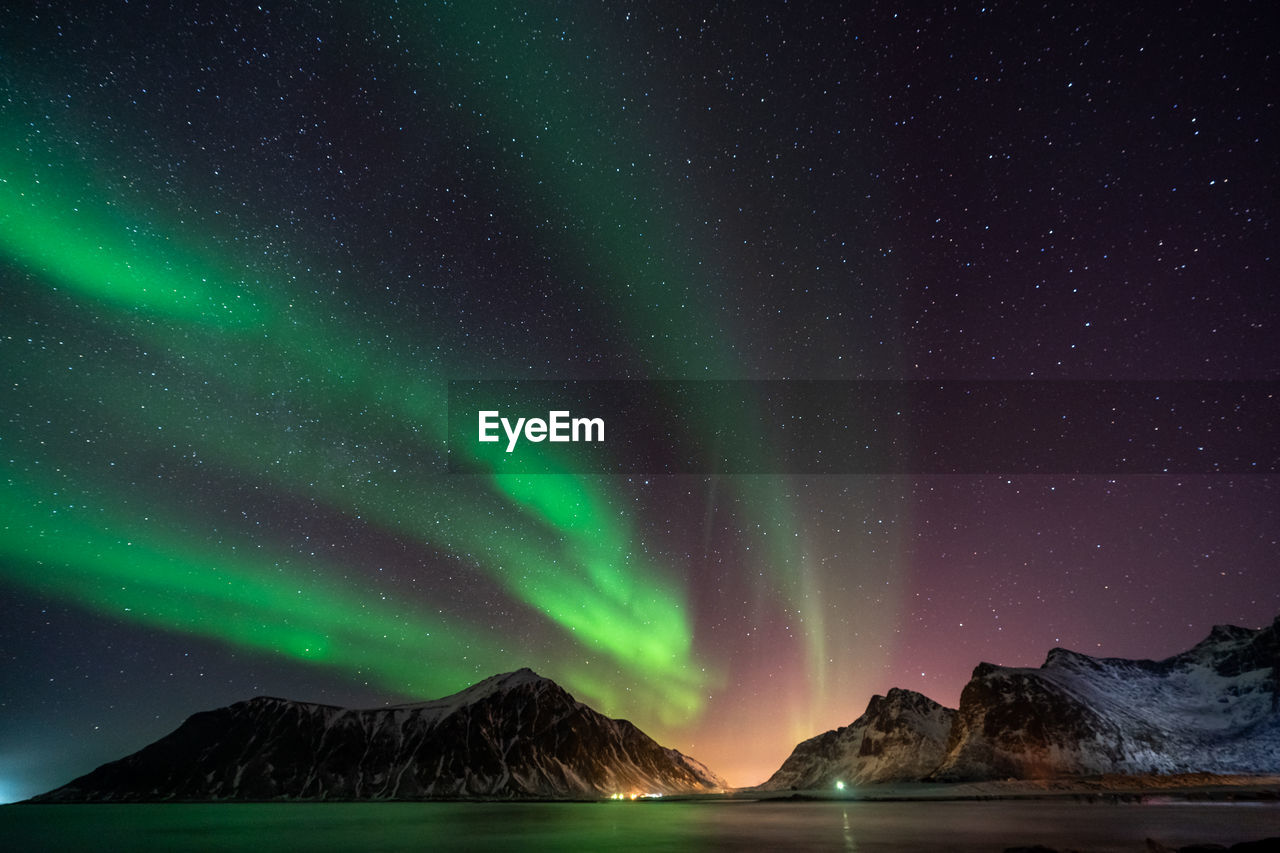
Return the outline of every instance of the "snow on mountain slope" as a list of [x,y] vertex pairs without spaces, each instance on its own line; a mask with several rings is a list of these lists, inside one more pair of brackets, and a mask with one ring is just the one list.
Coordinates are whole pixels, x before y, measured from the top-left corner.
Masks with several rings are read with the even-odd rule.
[[406,799],[473,797],[591,798],[619,793],[693,793],[722,789],[725,782],[698,762],[655,742],[628,721],[608,718],[576,700],[556,684],[526,669],[493,677],[441,700],[362,711],[263,696],[192,716],[169,735],[131,755],[109,764],[35,799],[46,802],[114,802],[171,800]]
[[799,744],[780,768],[759,788],[766,790],[829,788],[838,781],[855,784],[917,780],[933,770],[943,757],[954,712],[916,692],[894,688],[885,696],[873,695],[865,712],[849,726],[830,731]]
[[1175,773],[1280,774],[1280,620],[1259,630],[1220,625],[1192,649],[1161,661],[1097,658],[1060,648],[1051,650],[1041,668],[1011,668],[982,663],[975,669],[955,712],[918,694],[898,689],[872,699],[865,713],[849,726],[803,741],[761,789],[827,789],[838,780],[851,784],[914,780],[969,781],[1011,778],[1032,779],[1112,773]]
[[1280,620],[1258,631],[1221,625],[1193,649],[1161,661],[1096,658],[1062,649],[1053,649],[1040,669],[1000,667],[981,663],[963,692],[945,757],[933,778],[948,780],[1004,777],[1029,778],[1100,773],[1164,773],[1200,771],[1220,773],[1273,773],[1280,770],[1280,693],[1277,689],[1277,669],[1280,665]]

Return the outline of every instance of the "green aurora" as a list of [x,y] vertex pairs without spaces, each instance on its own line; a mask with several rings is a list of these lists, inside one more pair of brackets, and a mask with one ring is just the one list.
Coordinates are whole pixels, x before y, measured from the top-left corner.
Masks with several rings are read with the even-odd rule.
[[[166,373],[161,395],[138,357],[65,365],[63,352],[32,356],[10,379],[15,389],[38,387],[55,375],[68,423],[88,408],[101,419],[91,454],[59,447],[62,482],[55,491],[24,482],[6,496],[6,552],[32,566],[57,566],[76,582],[45,584],[46,572],[17,572],[11,580],[40,584],[108,613],[345,669],[357,661],[386,687],[417,696],[464,686],[449,663],[483,646],[464,631],[441,631],[429,622],[388,633],[384,652],[370,655],[367,641],[348,648],[349,628],[320,643],[314,619],[300,639],[288,640],[298,612],[271,606],[280,596],[265,596],[252,617],[265,620],[259,632],[229,629],[222,614],[246,598],[234,580],[222,600],[205,593],[179,612],[156,607],[121,607],[121,594],[93,595],[98,586],[81,582],[96,571],[109,578],[128,564],[121,554],[106,554],[95,570],[90,542],[134,540],[153,557],[129,574],[136,595],[143,589],[180,598],[192,577],[155,567],[199,553],[201,562],[217,561],[200,543],[152,542],[122,518],[86,541],[86,528],[60,529],[61,519],[31,514],[29,507],[56,504],[55,495],[87,491],[95,461],[146,447],[155,452],[202,458],[249,478],[265,476],[279,488],[314,497],[343,512],[475,562],[475,570],[554,624],[586,654],[603,654],[631,678],[654,686],[654,709],[670,723],[696,713],[708,675],[692,658],[692,635],[679,587],[657,567],[632,558],[635,535],[602,489],[581,477],[494,475],[481,487],[467,477],[440,477],[436,458],[444,442],[443,381],[416,365],[393,362],[389,346],[373,350],[340,342],[369,339],[300,308],[302,296],[272,301],[269,287],[257,287],[250,302],[243,281],[116,206],[76,197],[81,184],[47,177],[9,154],[8,174],[33,173],[31,182],[5,181],[4,210],[4,248],[44,288],[25,295],[28,308],[64,324],[70,315],[89,316],[82,334],[132,332],[147,363]],[[342,617],[340,589],[327,592],[318,612],[350,626],[359,614],[352,588]],[[281,431],[260,416],[262,408],[286,410],[314,429]],[[424,684],[405,662],[433,661],[434,683]],[[573,686],[607,704],[602,680]],[[479,653],[480,666],[501,667],[500,655]],[[333,445],[346,448],[350,456],[334,466]],[[404,648],[418,636],[422,649]],[[244,579],[242,565],[229,576]],[[67,464],[80,456],[80,471]]]
[[[644,708],[628,707],[674,724],[695,718],[720,675],[696,648],[681,567],[652,562],[609,479],[564,475],[441,476],[447,378],[436,356],[387,332],[386,325],[294,277],[265,271],[233,250],[213,246],[140,192],[121,194],[105,178],[112,153],[63,118],[55,126],[33,117],[0,133],[0,248],[27,281],[4,322],[11,341],[34,316],[48,329],[73,329],[82,342],[97,335],[116,358],[84,360],[50,341],[7,367],[10,388],[37,399],[74,434],[93,432],[85,447],[11,447],[13,474],[6,496],[4,552],[18,559],[7,580],[48,589],[105,613],[368,676],[389,689],[416,696],[446,693],[511,660],[464,626],[447,627],[407,610],[397,617],[399,628],[353,637],[361,612],[359,587],[323,578],[314,617],[301,621],[297,600],[275,591],[261,596],[242,625],[223,617],[255,596],[246,580],[256,572],[279,577],[285,590],[317,583],[312,567],[293,566],[286,555],[255,562],[208,543],[193,520],[169,519],[163,506],[139,506],[72,526],[53,509],[70,496],[100,492],[102,503],[113,504],[112,459],[141,454],[172,460],[195,491],[209,469],[304,499],[463,562],[484,583],[554,628],[561,637],[560,676],[588,698],[612,709],[623,705],[613,683],[643,683]],[[470,44],[477,61],[496,64],[489,75],[455,84],[482,107],[482,124],[529,143],[509,164],[529,185],[552,185],[560,217],[617,222],[598,244],[561,247],[598,272],[597,302],[631,327],[632,344],[658,376],[737,377],[732,342],[698,332],[703,261],[663,232],[653,175],[602,168],[605,161],[643,162],[642,145],[594,118],[601,91],[565,91],[517,73],[521,62],[558,63],[555,56],[527,57],[513,33],[455,10],[443,37],[459,51]],[[736,477],[721,485],[739,495],[770,586],[800,617],[810,678],[821,698],[825,651],[814,576],[807,568],[789,501],[771,478]],[[155,596],[182,598],[193,576],[167,567],[188,561],[197,574],[221,569],[229,583],[210,587],[179,608],[157,606]],[[623,678],[600,678],[581,661],[602,656]],[[150,556],[133,567],[114,543],[127,540]],[[186,532],[153,539],[140,516]],[[492,37],[473,44],[477,26]],[[425,684],[420,661],[432,662]],[[588,140],[610,138],[599,151]],[[520,98],[506,92],[515,78]]]

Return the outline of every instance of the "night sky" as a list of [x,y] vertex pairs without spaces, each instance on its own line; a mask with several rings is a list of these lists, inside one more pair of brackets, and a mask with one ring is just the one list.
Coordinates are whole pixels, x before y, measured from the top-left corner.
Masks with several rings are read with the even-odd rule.
[[[443,696],[491,674],[527,666],[743,785],[764,781],[799,740],[854,720],[873,693],[906,686],[951,706],[978,661],[1037,666],[1056,644],[1092,654],[1159,658],[1190,647],[1219,622],[1258,627],[1280,614],[1280,482],[1269,474],[693,475],[458,475],[446,469],[448,379],[797,379],[1280,380],[1280,335],[1272,218],[1277,172],[1275,43],[1264,3],[531,3],[74,3],[20,3],[0,20],[0,802],[36,794],[158,738],[194,712],[262,694],[365,707]],[[710,440],[689,422],[682,442]]]

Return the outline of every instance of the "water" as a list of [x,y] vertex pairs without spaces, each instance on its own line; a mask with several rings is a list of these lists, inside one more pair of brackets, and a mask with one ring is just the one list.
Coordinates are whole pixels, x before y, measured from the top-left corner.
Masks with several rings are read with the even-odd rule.
[[827,850],[844,851],[1001,851],[1007,846],[1036,844],[1089,851],[1143,851],[1148,837],[1169,845],[1211,842],[1228,843],[1280,835],[1280,803],[1216,803],[1100,804],[1048,801],[935,802],[764,802],[712,800],[679,802],[509,803],[224,804],[0,806],[0,850],[196,851],[409,851],[569,850],[648,851]]

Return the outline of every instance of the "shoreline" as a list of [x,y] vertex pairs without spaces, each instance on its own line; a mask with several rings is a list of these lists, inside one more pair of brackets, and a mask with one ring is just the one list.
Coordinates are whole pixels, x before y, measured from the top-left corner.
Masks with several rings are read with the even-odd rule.
[[754,789],[740,789],[729,796],[751,797],[760,801],[797,800],[822,801],[911,801],[1058,799],[1086,801],[1129,802],[1185,801],[1190,802],[1280,802],[1280,775],[1220,775],[1205,773],[1165,775],[1154,774],[1134,775],[1109,774],[1100,776],[1038,780],[1001,780],[962,782],[913,782],[852,785],[842,791],[828,790],[762,791]]
[[1210,803],[1280,803],[1280,775],[1219,775],[1204,773],[1168,775],[1114,775],[1042,780],[999,780],[964,782],[910,782],[851,785],[841,790],[822,789],[766,791],[753,788],[732,789],[721,793],[670,794],[662,797],[620,801],[607,798],[506,797],[427,798],[423,799],[213,799],[101,800],[24,800],[8,805],[174,805],[327,804],[465,803],[488,804],[569,804],[674,803],[903,802],[1057,800],[1063,801],[1148,803],[1167,802]]

